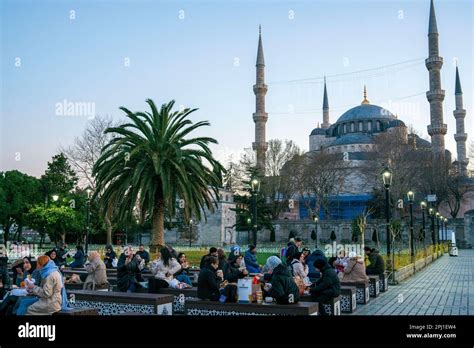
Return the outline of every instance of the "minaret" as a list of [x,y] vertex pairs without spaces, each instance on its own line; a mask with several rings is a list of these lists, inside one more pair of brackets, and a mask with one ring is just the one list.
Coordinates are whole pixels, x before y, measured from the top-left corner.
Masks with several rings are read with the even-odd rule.
[[327,92],[326,83],[326,79],[324,76],[324,86],[323,105],[323,123],[321,124],[321,128],[325,129],[329,128],[330,125],[329,120],[329,109]]
[[265,96],[269,87],[264,82],[264,66],[265,68],[263,49],[261,34],[261,28],[259,25],[259,36],[257,57],[256,64],[256,83],[253,87],[253,90],[256,97],[256,110],[253,114],[253,118],[255,125],[255,141],[253,144],[253,148],[256,152],[257,165],[260,175],[265,176],[265,169],[266,151],[268,147],[268,143],[266,141],[266,132],[265,128],[268,117],[268,115],[265,111]]
[[428,100],[430,104],[430,125],[427,126],[428,133],[431,137],[432,150],[434,154],[444,155],[445,145],[444,137],[447,132],[447,125],[443,123],[443,103],[445,92],[441,87],[440,71],[443,64],[443,58],[439,56],[438,33],[434,5],[432,0],[430,6],[429,29],[428,35],[429,43],[429,57],[424,61],[429,72],[429,79],[430,89],[426,94]]
[[458,68],[456,65],[456,72],[455,95],[455,104],[456,108],[453,113],[456,120],[456,133],[453,135],[457,145],[457,157],[459,172],[461,176],[467,176],[467,166],[469,161],[466,155],[466,147],[467,133],[465,133],[464,120],[466,115],[466,111],[463,107],[463,101],[462,92]]

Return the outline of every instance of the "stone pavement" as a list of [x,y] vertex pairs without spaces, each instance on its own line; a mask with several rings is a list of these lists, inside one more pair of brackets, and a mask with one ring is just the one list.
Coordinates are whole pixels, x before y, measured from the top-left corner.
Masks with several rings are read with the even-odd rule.
[[450,257],[447,253],[422,270],[398,285],[389,286],[388,292],[382,293],[376,298],[371,298],[367,305],[357,305],[357,311],[352,315],[474,315],[474,249],[459,250],[459,257]]

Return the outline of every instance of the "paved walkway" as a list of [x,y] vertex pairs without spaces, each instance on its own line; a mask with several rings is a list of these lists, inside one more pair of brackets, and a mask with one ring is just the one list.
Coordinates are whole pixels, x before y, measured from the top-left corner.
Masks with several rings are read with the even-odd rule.
[[459,257],[451,257],[446,254],[427,267],[398,285],[389,287],[388,292],[382,293],[376,298],[371,298],[367,305],[357,305],[357,309],[354,315],[474,315],[474,249],[459,250]]

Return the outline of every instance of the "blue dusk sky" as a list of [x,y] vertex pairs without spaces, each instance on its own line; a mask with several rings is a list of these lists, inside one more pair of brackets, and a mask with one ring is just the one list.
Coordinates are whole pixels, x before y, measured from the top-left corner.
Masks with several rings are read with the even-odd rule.
[[[259,24],[261,23],[268,87],[266,106],[269,117],[267,124],[267,138],[293,139],[302,149],[308,149],[308,135],[322,119],[323,76],[327,76],[331,123],[335,122],[341,113],[361,103],[364,83],[367,87],[370,102],[387,108],[417,130],[422,137],[427,137],[426,127],[429,122],[429,106],[425,94],[429,87],[428,73],[423,63],[428,53],[427,32],[430,0],[390,1],[349,0],[329,1],[186,1],[105,0],[75,1],[2,0],[1,5],[1,76],[0,171],[16,169],[35,176],[41,175],[60,145],[67,145],[82,133],[90,119],[87,113],[69,115],[58,111],[58,102],[87,103],[96,115],[109,115],[118,121],[122,116],[120,105],[135,111],[146,109],[145,99],[152,98],[158,105],[175,98],[177,107],[181,105],[200,108],[192,117],[194,121],[207,119],[212,125],[200,132],[218,139],[219,145],[213,147],[214,154],[223,162],[232,154],[235,160],[242,150],[251,146],[254,136],[253,114],[256,105],[253,90]],[[465,121],[470,142],[474,136],[473,107],[473,58],[474,14],[472,0],[435,0],[441,54],[444,59],[441,84],[445,90],[444,119],[448,126],[446,145],[456,156],[453,135],[455,130],[454,107],[455,61],[458,62],[467,113]]]

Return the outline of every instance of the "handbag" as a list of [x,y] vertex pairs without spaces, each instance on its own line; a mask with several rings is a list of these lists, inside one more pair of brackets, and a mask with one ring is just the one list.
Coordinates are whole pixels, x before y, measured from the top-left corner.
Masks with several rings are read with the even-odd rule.
[[297,285],[299,292],[300,296],[303,296],[305,291],[306,287],[304,280],[299,276],[296,276],[292,279],[294,279],[296,285]]

